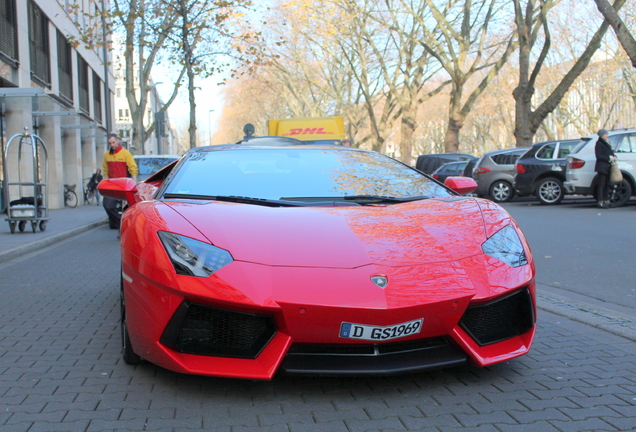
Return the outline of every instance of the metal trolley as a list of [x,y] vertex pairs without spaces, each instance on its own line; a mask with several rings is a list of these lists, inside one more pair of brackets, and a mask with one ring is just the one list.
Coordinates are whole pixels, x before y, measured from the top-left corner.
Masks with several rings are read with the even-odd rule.
[[[47,191],[48,171],[48,156],[45,144],[38,136],[28,132],[26,126],[24,133],[13,135],[9,140],[6,147],[4,157],[4,167],[5,191],[4,198],[7,204],[7,219],[10,227],[11,233],[15,233],[17,227],[19,231],[23,233],[29,221],[34,234],[39,226],[40,231],[45,231],[48,219],[48,195]],[[18,176],[17,182],[9,180],[13,174]],[[17,150],[11,151],[13,143],[17,144]],[[31,181],[24,181],[27,177]]]

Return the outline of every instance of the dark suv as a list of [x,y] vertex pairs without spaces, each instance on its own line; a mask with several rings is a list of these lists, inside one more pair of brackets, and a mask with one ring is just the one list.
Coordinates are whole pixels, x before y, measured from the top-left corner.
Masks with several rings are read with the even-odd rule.
[[469,161],[478,159],[473,155],[462,153],[441,153],[437,154],[432,154],[420,155],[417,159],[415,168],[427,174],[431,174],[442,165],[446,163],[460,161]]
[[534,144],[516,163],[515,188],[519,196],[535,195],[540,202],[548,205],[560,203],[565,195],[565,191],[563,183],[566,179],[566,156],[581,142],[580,138],[571,140],[549,141]]
[[430,176],[442,183],[449,177],[454,176],[462,176],[469,161],[462,161],[458,162],[452,162],[446,163],[441,166],[432,173]]

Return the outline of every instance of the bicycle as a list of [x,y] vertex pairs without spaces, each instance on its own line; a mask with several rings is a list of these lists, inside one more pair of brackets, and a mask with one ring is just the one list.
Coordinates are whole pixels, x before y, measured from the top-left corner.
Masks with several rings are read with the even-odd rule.
[[96,195],[96,190],[94,187],[92,188],[89,187],[90,181],[91,178],[86,178],[86,183],[83,191],[84,195],[84,204],[87,205],[93,205],[95,201]]
[[73,208],[77,207],[78,202],[78,198],[76,193],[75,192],[76,186],[75,184],[71,185],[65,184],[64,187],[64,205]]

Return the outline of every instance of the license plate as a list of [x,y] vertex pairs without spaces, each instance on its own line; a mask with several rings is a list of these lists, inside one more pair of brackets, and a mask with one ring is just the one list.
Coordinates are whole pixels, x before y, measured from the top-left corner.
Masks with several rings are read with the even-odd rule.
[[354,339],[362,340],[381,341],[394,339],[420,333],[422,327],[423,319],[421,319],[390,326],[382,327],[344,322],[341,324],[340,337]]

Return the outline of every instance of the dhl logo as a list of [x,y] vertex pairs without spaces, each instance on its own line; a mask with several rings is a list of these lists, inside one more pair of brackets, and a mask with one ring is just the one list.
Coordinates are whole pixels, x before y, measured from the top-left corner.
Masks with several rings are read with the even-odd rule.
[[300,135],[327,134],[332,135],[335,133],[331,132],[324,131],[324,128],[298,128],[294,129],[290,129],[289,136]]

